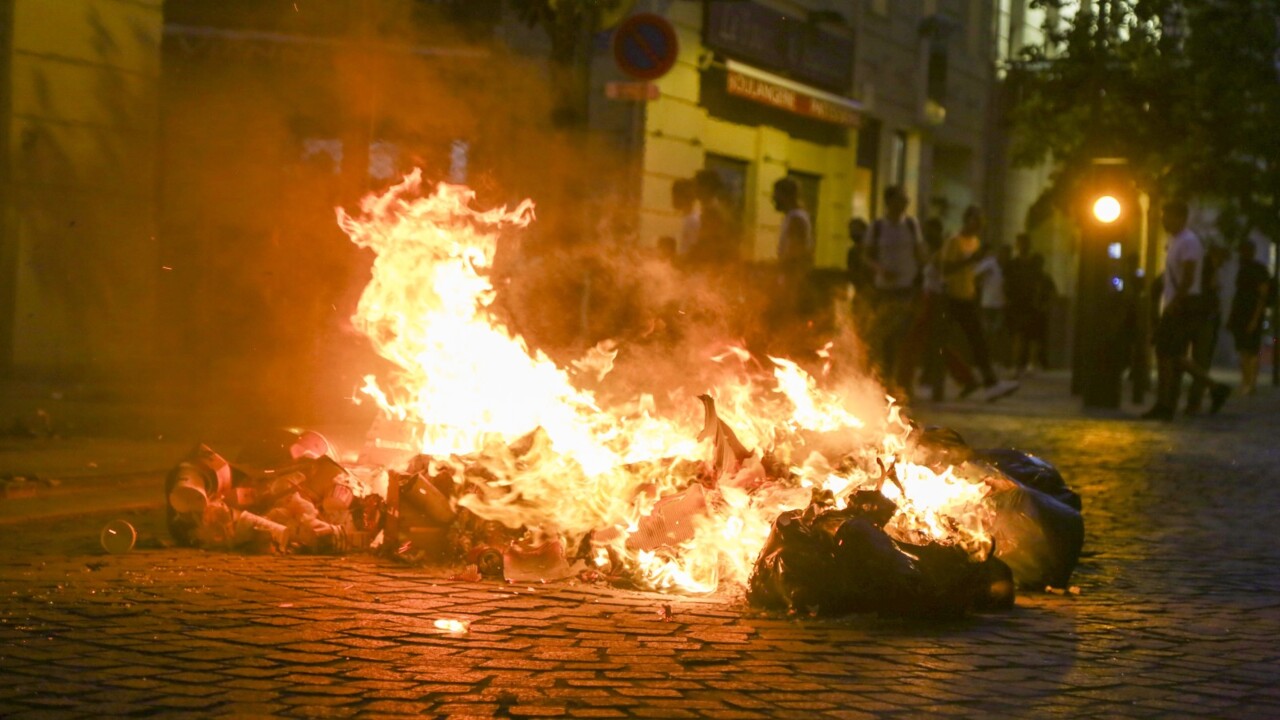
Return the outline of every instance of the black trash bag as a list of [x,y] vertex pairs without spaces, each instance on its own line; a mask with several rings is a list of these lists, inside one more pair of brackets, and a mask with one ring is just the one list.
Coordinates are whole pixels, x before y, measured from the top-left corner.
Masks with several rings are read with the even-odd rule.
[[1019,587],[1041,589],[1048,586],[1066,589],[1079,558],[1084,539],[1084,524],[1081,512],[1050,495],[1001,474],[987,480],[993,491],[989,497],[994,510],[991,531],[996,548],[996,556],[1008,565]]
[[[748,587],[748,598],[754,605],[777,610],[806,610],[814,606],[830,613],[842,605],[846,591],[843,586],[844,578],[832,576],[831,571],[835,564],[835,531],[845,517],[830,512],[824,513],[812,505],[805,510],[793,510],[782,513],[773,523],[770,534],[756,562]],[[825,517],[819,524],[818,517]]]
[[993,491],[990,498],[994,513],[992,531],[996,556],[1011,568],[1016,585],[1023,588],[1068,587],[1083,545],[1084,528],[1080,496],[1070,490],[1055,467],[1042,459],[1019,451],[1006,449],[970,450],[958,433],[943,427],[929,427],[917,434],[916,445],[925,464],[956,464],[971,460],[987,463],[999,472],[986,481]]
[[1080,496],[1066,486],[1065,481],[1055,466],[1036,456],[1016,450],[996,448],[976,451],[975,457],[992,465],[1008,476],[1027,486],[1039,491],[1078,511],[1083,510]]
[[826,509],[813,505],[805,510],[784,512],[774,524],[749,582],[748,597],[753,604],[771,609],[835,615],[857,612],[876,612],[887,615],[942,619],[960,617],[969,610],[1011,606],[1012,584],[1008,568],[994,558],[974,563],[962,549],[938,544],[916,545],[896,542],[882,529],[895,510],[893,503],[876,492],[858,492],[844,510]]

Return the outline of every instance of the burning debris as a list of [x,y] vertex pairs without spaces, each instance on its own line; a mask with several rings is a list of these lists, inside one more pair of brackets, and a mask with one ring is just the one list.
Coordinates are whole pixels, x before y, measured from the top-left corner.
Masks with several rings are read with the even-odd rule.
[[355,243],[377,253],[370,279],[353,322],[400,371],[387,378],[367,377],[363,391],[383,412],[363,462],[343,467],[327,441],[313,433],[290,436],[229,462],[202,446],[171,471],[166,483],[171,533],[183,545],[335,553],[377,548],[405,561],[456,561],[465,579],[498,578],[525,583],[577,578],[651,589],[696,592],[738,587],[761,606],[803,612],[867,611],[944,617],[1012,603],[1014,584],[1066,586],[1083,541],[1079,504],[1050,465],[1010,451],[974,452],[953,432],[916,429],[868,380],[833,376],[829,362],[811,370],[784,358],[758,358],[739,346],[723,346],[687,378],[705,391],[696,396],[674,389],[662,400],[650,395],[618,399],[600,392],[623,348],[599,348],[565,369],[525,343],[490,310],[496,294],[489,276],[499,235],[532,220],[532,206],[474,212],[470,190],[445,184],[424,198],[417,172],[383,195],[366,198],[359,218],[339,211],[339,222]]

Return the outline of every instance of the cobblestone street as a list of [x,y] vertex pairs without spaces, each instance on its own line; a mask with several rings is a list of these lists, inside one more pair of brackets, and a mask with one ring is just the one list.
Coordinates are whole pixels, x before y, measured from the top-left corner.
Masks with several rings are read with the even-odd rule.
[[[976,616],[955,624],[921,625],[861,616],[838,620],[795,620],[755,613],[735,597],[672,597],[570,584],[527,586],[449,581],[445,572],[403,567],[362,557],[250,557],[161,548],[157,512],[144,510],[0,525],[0,713],[7,717],[163,715],[308,716],[393,715],[715,718],[924,716],[1264,717],[1280,714],[1280,559],[1275,516],[1280,506],[1277,393],[1230,404],[1222,416],[1155,425],[1124,418],[1083,416],[1062,402],[1041,402],[1031,387],[1017,402],[996,406],[962,405],[925,409],[923,419],[957,427],[973,446],[1018,446],[1056,463],[1085,501],[1086,554],[1073,580],[1079,595],[1022,594],[1012,612]],[[95,549],[97,530],[112,517],[127,517],[142,530],[140,547],[128,555],[108,556]],[[471,621],[470,633],[454,635],[433,627],[439,618]],[[673,610],[669,622],[659,614],[664,602]]]

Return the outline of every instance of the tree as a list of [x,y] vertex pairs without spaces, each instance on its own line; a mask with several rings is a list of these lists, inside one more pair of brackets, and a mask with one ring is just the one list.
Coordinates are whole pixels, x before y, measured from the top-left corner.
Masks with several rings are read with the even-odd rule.
[[1137,182],[1150,192],[1162,189],[1171,183],[1171,150],[1184,135],[1189,87],[1179,80],[1185,64],[1175,36],[1167,31],[1175,2],[1168,0],[1112,0],[1082,4],[1068,22],[1059,22],[1065,12],[1080,4],[1057,0],[1040,0],[1031,4],[1048,11],[1043,44],[1027,47],[1009,69],[1009,85],[1012,95],[1010,153],[1014,164],[1031,166],[1053,161],[1056,169],[1046,197],[1065,210],[1078,192],[1095,157],[1125,157]]
[[[1124,156],[1141,188],[1155,194],[1183,193],[1212,198],[1224,209],[1221,217],[1236,228],[1223,228],[1230,236],[1256,228],[1280,240],[1280,136],[1272,130],[1280,112],[1280,0],[1098,0],[1082,2],[1038,0],[1032,4],[1047,11],[1044,43],[1026,48],[1010,69],[1010,87],[1013,92],[1011,154],[1015,163],[1029,166],[1052,160],[1058,169],[1047,195],[1063,208],[1076,193],[1093,157]],[[1071,9],[1076,12],[1066,23],[1059,20]]]
[[1280,3],[1275,0],[1202,0],[1188,6],[1188,19],[1192,29],[1185,42],[1187,65],[1192,68],[1194,97],[1191,105],[1195,114],[1188,128],[1188,140],[1180,180],[1186,191],[1216,197],[1224,206],[1225,234],[1243,237],[1253,228],[1280,242],[1280,136],[1274,129],[1280,110]]

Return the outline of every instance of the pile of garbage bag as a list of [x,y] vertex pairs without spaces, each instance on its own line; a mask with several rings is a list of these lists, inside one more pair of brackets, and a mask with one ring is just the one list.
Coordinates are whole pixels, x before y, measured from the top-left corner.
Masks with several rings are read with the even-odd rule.
[[957,475],[987,485],[991,552],[977,561],[961,548],[934,543],[913,544],[891,537],[884,529],[897,507],[878,491],[858,491],[843,509],[817,502],[802,510],[786,511],[775,520],[768,540],[755,565],[747,595],[752,603],[768,609],[836,615],[854,612],[876,612],[886,615],[947,618],[969,611],[1012,607],[1015,589],[1067,588],[1083,547],[1084,531],[1081,501],[1054,466],[1036,456],[1010,449],[973,450],[955,431],[944,428],[926,428],[917,433],[913,460],[930,466],[958,468]]

